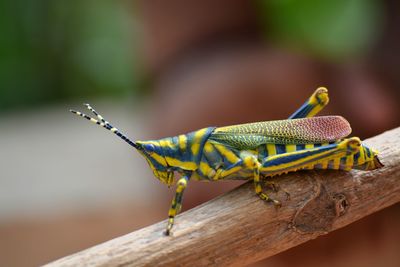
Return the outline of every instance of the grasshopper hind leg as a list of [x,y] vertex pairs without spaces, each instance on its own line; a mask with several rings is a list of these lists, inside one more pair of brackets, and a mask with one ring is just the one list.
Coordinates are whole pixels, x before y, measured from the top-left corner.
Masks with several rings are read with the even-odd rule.
[[304,104],[289,117],[289,119],[296,119],[301,118],[312,117],[316,115],[327,105],[329,101],[328,90],[324,87],[320,87],[315,90],[315,91]]
[[276,155],[266,158],[262,163],[261,171],[264,175],[269,176],[277,175],[306,168],[325,161],[336,160],[346,156],[350,156],[356,154],[360,150],[361,144],[360,138],[355,137],[351,137],[353,138],[345,139],[339,143],[330,144],[310,149],[306,149],[294,152],[289,152]]

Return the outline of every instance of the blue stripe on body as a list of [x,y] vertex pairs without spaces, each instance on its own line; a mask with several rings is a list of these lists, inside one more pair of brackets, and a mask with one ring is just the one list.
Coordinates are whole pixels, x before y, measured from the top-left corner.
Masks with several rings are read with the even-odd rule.
[[371,152],[369,148],[364,146],[362,147],[364,147],[367,154],[367,157],[370,158],[371,156]]
[[226,157],[223,157],[223,163],[224,169],[226,169],[236,166],[239,162],[241,165],[242,159],[241,161],[240,157],[236,151],[232,150],[231,150],[236,156],[238,159],[239,160],[235,163],[230,162]]
[[[201,169],[199,168],[198,167],[197,171],[202,177],[203,175],[203,178],[210,180],[209,176],[208,178],[208,173],[203,173]],[[201,162],[200,160],[200,164],[202,162],[208,164],[210,166],[211,170],[212,168],[208,161],[205,157],[202,157]]]
[[181,150],[179,146],[179,139],[177,136],[173,137],[170,137],[159,140],[161,141],[165,141],[169,142],[174,145],[170,146],[160,146],[160,150],[162,150],[163,155],[173,158],[179,159],[181,161],[185,162],[189,162],[194,160],[194,158],[191,152],[190,146],[190,142],[192,137],[188,134],[186,143],[187,149],[184,151]]
[[266,145],[260,145],[258,148],[258,160],[261,162],[264,158],[268,157],[268,152],[266,148]]
[[159,163],[157,161],[150,157],[146,157],[146,159],[150,160],[153,165],[157,170],[161,171],[165,171],[167,168]]
[[354,154],[354,156],[353,160],[354,164],[352,165],[357,165],[360,157],[360,152],[356,152],[358,153]]
[[296,151],[304,150],[305,148],[305,144],[297,144],[296,147]]
[[276,151],[277,154],[281,154],[286,153],[286,147],[285,145],[277,144],[275,145]]
[[223,157],[220,154],[214,146],[213,146],[214,148],[212,153],[204,151],[203,153],[203,157],[205,158],[209,165],[211,167],[215,169],[220,166],[221,166],[224,161]]

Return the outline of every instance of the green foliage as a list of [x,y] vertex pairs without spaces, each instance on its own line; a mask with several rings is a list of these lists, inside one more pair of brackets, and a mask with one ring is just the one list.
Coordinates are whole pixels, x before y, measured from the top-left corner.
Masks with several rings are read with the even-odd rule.
[[94,0],[78,1],[63,1],[5,0],[0,5],[0,110],[75,97],[82,97],[92,95],[125,95],[134,90],[138,80],[137,60],[135,53],[135,22],[127,5],[120,1],[98,1]]
[[376,37],[379,27],[381,9],[380,2],[373,0],[343,0],[327,1],[305,0],[260,0],[260,10],[267,34],[282,44],[303,49],[321,57],[331,59],[343,59],[347,57],[357,56],[368,48]]

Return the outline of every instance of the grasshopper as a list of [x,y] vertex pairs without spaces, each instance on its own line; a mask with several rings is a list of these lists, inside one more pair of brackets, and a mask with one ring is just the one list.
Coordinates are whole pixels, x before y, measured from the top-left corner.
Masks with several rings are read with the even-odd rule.
[[71,112],[107,129],[135,148],[147,161],[155,176],[162,182],[170,186],[174,183],[174,174],[179,173],[180,177],[176,182],[176,191],[168,215],[168,220],[165,234],[169,235],[174,224],[175,217],[181,209],[184,191],[190,180],[215,181],[231,179],[248,180],[253,180],[255,192],[262,200],[273,203],[280,207],[280,202],[268,196],[262,189],[261,180],[276,175],[304,169],[361,170],[373,170],[383,166],[378,157],[378,152],[364,145],[358,137],[344,138],[351,133],[351,128],[348,122],[341,116],[325,116],[315,117],[329,102],[328,92],[326,88],[320,86],[303,105],[286,120],[280,120],[250,123],[223,127],[208,127],[189,133],[157,140],[143,141],[132,141],[107,121],[88,104],[84,104],[98,119],[92,118],[78,111],[71,110]]

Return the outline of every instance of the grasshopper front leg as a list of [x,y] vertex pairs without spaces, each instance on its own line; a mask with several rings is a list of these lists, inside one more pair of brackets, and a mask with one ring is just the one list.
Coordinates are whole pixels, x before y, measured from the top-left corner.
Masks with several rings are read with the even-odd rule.
[[175,196],[172,201],[171,206],[169,210],[169,217],[167,227],[165,233],[166,235],[170,235],[172,227],[173,227],[174,223],[175,216],[180,212],[182,206],[183,196],[184,191],[190,178],[190,175],[184,175],[183,177],[179,179],[176,185],[176,191]]

